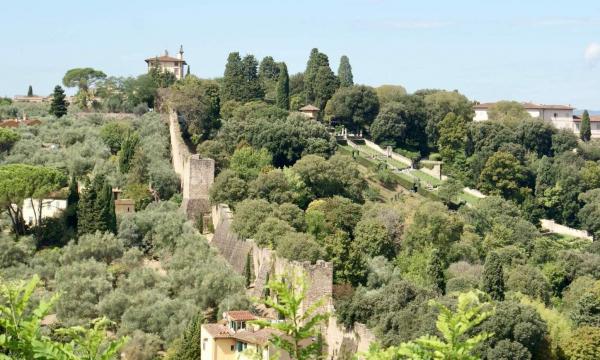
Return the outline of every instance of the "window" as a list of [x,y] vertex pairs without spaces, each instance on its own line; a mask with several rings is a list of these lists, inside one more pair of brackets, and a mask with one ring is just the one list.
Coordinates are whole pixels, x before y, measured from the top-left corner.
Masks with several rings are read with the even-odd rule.
[[234,351],[235,349],[235,345],[231,345],[230,348],[231,351]]
[[559,116],[558,115],[557,113],[554,113],[554,116],[555,118]]
[[243,352],[247,347],[247,343],[242,342],[238,341],[236,343],[236,351],[239,352]]
[[202,350],[205,351],[206,351],[206,345],[208,341],[208,338],[204,338],[202,344]]
[[575,125],[577,130],[580,130],[580,123],[576,123]]

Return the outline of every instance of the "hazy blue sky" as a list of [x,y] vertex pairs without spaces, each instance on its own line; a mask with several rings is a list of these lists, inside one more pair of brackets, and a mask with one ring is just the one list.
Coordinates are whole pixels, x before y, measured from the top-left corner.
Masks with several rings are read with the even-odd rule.
[[291,72],[303,71],[311,48],[316,47],[327,54],[335,72],[342,53],[349,56],[356,82],[375,86],[386,83],[401,84],[411,91],[423,88],[458,89],[470,98],[485,101],[504,99],[569,104],[582,108],[600,109],[600,1],[531,1],[527,0],[461,1],[324,0],[318,1],[244,1],[62,0],[3,1],[0,22],[0,95],[25,94],[30,83],[38,94],[48,94],[68,68],[93,66],[111,75],[136,75],[146,71],[144,59],[161,53],[166,49],[174,54],[182,43],[193,73],[201,77],[217,77],[222,75],[227,54],[232,51],[254,54],[259,59],[267,55],[286,62]]

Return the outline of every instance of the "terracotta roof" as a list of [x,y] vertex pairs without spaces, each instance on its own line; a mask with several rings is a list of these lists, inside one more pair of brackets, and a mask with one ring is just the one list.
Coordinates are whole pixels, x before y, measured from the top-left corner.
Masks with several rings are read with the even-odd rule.
[[37,125],[41,124],[41,121],[36,119],[21,120],[17,119],[7,119],[9,120],[0,121],[0,127],[7,128],[16,128],[20,126],[20,125],[31,126]]
[[[600,122],[600,115],[590,115],[590,122]],[[581,122],[581,117],[577,115],[574,115],[573,118],[574,122]]]
[[231,338],[234,333],[233,330],[232,330],[221,324],[211,323],[209,324],[203,324],[202,327],[214,338]]
[[19,127],[19,121],[15,119],[8,119],[10,120],[5,120],[0,122],[0,127],[7,128],[15,128]]
[[[573,110],[573,107],[566,105],[556,105],[540,104],[536,104],[528,102],[519,103],[524,106],[525,109],[532,110]],[[495,102],[491,102],[489,103],[483,103],[474,105],[474,109],[488,109],[495,105]]]
[[134,205],[135,203],[136,202],[132,199],[118,199],[113,201],[116,203],[114,204],[119,205]]
[[264,345],[268,343],[273,333],[276,333],[276,331],[272,329],[261,329],[256,331],[246,330],[242,330],[234,333],[232,337],[238,340],[248,343],[260,345]]
[[145,62],[149,63],[150,62],[182,62],[182,63],[187,65],[187,63],[183,60],[173,57],[166,55],[162,55],[164,56],[158,56],[145,59]]
[[229,311],[225,313],[225,317],[229,317],[231,320],[236,321],[244,321],[255,320],[258,318],[257,317],[248,311],[242,311],[244,310],[240,311]]
[[301,111],[319,111],[320,109],[310,104],[298,109]]

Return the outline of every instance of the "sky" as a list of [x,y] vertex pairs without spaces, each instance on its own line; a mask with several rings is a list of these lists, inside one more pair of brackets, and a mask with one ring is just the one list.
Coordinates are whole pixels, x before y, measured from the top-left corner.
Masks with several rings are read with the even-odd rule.
[[259,59],[270,54],[277,61],[285,61],[291,73],[303,71],[311,49],[315,47],[328,55],[333,70],[337,71],[340,55],[347,55],[352,65],[355,83],[377,86],[383,84],[401,84],[410,92],[424,88],[456,89],[471,99],[483,102],[507,99],[548,104],[569,104],[578,108],[600,109],[600,1],[477,0],[436,0],[319,0],[296,1],[282,0],[159,1],[149,0],[30,0],[3,2],[0,8],[0,97],[26,94],[28,86],[32,84],[35,94],[48,95],[67,70],[76,67],[94,67],[114,76],[136,76],[146,71],[145,58],[161,54],[167,49],[174,55],[183,44],[186,59],[195,75],[206,79],[222,76],[227,55],[233,51],[254,55]]

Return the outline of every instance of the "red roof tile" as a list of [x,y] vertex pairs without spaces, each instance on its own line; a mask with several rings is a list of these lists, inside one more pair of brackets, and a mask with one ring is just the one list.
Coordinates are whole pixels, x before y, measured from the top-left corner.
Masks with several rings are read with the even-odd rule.
[[203,324],[202,327],[214,338],[231,338],[234,332],[225,326],[221,324],[212,323],[210,324]]
[[160,56],[152,57],[144,60],[148,63],[151,62],[181,62],[187,65],[187,63],[183,60],[173,57],[166,55],[162,55],[164,56]]
[[[590,122],[600,122],[600,115],[590,115]],[[573,117],[574,122],[581,122],[581,116],[575,115]]]
[[244,310],[240,311],[229,311],[225,313],[226,317],[229,317],[231,320],[236,321],[244,321],[255,320],[258,318],[257,317],[248,311],[242,311]]

